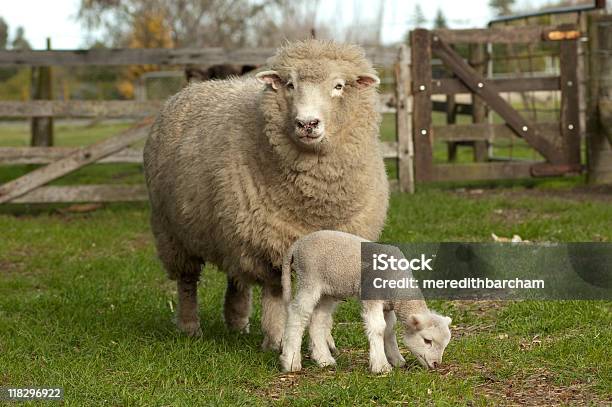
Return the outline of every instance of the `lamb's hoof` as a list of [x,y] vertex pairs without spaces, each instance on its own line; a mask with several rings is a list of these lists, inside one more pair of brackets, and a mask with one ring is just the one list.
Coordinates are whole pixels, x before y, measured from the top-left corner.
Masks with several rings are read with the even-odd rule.
[[315,360],[319,367],[324,367],[335,366],[336,362],[334,358],[330,356],[331,357],[325,357],[317,358],[313,357],[314,361]]
[[400,355],[401,356],[389,358],[388,360],[393,367],[398,367],[396,368],[403,367],[406,365],[406,362],[404,358]]
[[375,364],[371,364],[369,369],[373,372],[371,373],[379,374],[383,374],[391,372],[393,368],[389,363],[385,361],[385,363]]
[[193,322],[181,323],[180,320],[177,324],[177,326],[178,330],[184,334],[190,337],[201,337],[203,333],[202,332],[199,322]]
[[267,336],[265,336],[262,345],[262,350],[267,351],[271,351],[280,352],[282,348],[281,345],[281,339],[273,339]]
[[295,355],[291,357],[285,357],[281,356],[280,360],[281,362],[281,368],[283,372],[297,372],[301,370],[302,368],[301,362],[301,358],[299,356]]

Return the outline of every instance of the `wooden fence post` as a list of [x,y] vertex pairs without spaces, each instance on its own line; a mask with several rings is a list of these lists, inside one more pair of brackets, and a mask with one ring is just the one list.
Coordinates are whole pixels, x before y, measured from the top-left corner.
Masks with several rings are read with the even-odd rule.
[[[32,92],[32,99],[37,100],[53,100],[52,87],[52,74],[50,66],[32,67],[32,80],[31,84]],[[31,146],[53,146],[53,119],[50,117],[33,117],[31,120]],[[47,50],[51,50],[51,40],[47,37]]]
[[[470,46],[469,61],[471,66],[478,72],[484,76],[486,75],[486,64],[487,62],[485,46],[484,44],[474,44]],[[486,105],[480,96],[472,93],[472,115],[473,123],[484,123],[486,120]],[[488,140],[474,141],[474,161],[479,162],[483,162],[488,160]]]
[[561,96],[560,119],[560,132],[562,139],[564,158],[568,164],[580,164],[580,130],[579,107],[579,86],[577,74],[578,54],[578,42],[574,40],[560,41],[560,78]]
[[589,47],[589,78],[587,112],[587,130],[586,134],[587,150],[587,178],[589,183],[612,183],[612,72],[612,60],[607,55],[612,52],[612,15],[590,15],[588,23]]
[[401,192],[414,193],[414,154],[412,124],[410,115],[412,106],[411,77],[407,47],[402,44],[399,49],[399,54],[397,63],[395,67],[396,87],[396,132],[398,140],[398,166],[399,188]]
[[417,182],[429,181],[433,179],[433,135],[431,123],[432,108],[431,93],[432,74],[431,69],[431,45],[430,32],[425,29],[415,29],[410,34],[412,56],[411,54],[413,105],[413,131],[415,159],[415,178]]

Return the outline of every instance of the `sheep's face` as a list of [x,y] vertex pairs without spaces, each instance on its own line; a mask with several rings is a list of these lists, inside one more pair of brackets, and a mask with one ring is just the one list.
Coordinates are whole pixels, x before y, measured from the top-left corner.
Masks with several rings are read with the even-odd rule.
[[283,97],[286,102],[290,135],[297,144],[308,149],[319,149],[318,145],[324,141],[333,143],[329,136],[335,133],[342,125],[342,113],[347,98],[369,87],[378,85],[380,81],[376,75],[368,73],[351,77],[341,72],[319,68],[314,75],[312,66],[305,72],[299,69],[283,73],[276,71],[265,71],[256,75],[257,79],[268,85],[271,90],[277,93],[277,97]]
[[403,337],[405,344],[417,359],[425,368],[432,369],[437,367],[441,364],[444,351],[451,338],[450,325],[452,321],[451,318],[443,316],[431,312],[420,314],[412,314],[408,318]]

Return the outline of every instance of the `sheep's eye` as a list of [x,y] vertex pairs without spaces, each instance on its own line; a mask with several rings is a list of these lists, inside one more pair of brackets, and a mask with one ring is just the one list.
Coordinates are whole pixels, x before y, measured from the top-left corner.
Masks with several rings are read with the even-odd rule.
[[288,82],[286,86],[288,89],[293,90],[294,88],[294,84],[292,82]]
[[338,90],[342,90],[343,89],[343,85],[342,84],[339,84],[335,85],[334,89]]
[[424,338],[424,343],[429,346],[433,345],[432,344],[432,340],[430,339],[428,339]]

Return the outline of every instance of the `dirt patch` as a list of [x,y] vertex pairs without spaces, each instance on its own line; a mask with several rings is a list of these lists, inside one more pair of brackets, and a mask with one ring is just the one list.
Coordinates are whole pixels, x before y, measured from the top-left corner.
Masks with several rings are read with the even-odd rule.
[[601,398],[592,391],[592,384],[580,381],[575,381],[568,385],[562,386],[555,383],[555,374],[544,368],[537,368],[530,371],[518,373],[507,379],[499,378],[491,366],[476,364],[469,366],[462,366],[450,364],[446,364],[436,371],[441,375],[447,377],[468,378],[478,372],[479,378],[482,382],[474,385],[474,392],[476,396],[483,396],[494,405],[515,406],[600,405],[608,405],[612,402],[612,398]]
[[578,202],[592,201],[608,203],[612,203],[612,185],[599,185],[597,186],[581,186],[569,189],[526,188],[521,189],[491,188],[478,188],[472,189],[460,188],[454,191],[456,194],[476,199],[484,197],[501,197],[514,198],[519,197],[552,198],[563,199]]
[[0,260],[0,272],[12,273],[21,272],[24,270],[24,266],[22,262],[16,261]]

